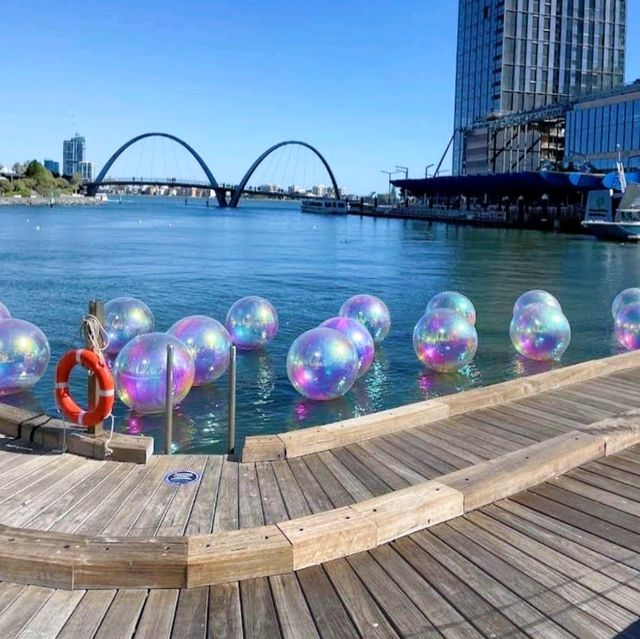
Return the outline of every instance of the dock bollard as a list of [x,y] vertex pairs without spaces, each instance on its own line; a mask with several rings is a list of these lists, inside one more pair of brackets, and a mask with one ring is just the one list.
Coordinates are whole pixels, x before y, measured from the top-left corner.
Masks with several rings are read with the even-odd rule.
[[165,454],[170,456],[173,436],[173,402],[172,397],[173,375],[173,353],[174,349],[173,345],[167,345],[166,385],[165,416]]
[[227,444],[227,450],[229,455],[233,455],[235,451],[235,428],[236,406],[236,346],[232,344],[230,351],[229,379],[228,398],[228,421]]

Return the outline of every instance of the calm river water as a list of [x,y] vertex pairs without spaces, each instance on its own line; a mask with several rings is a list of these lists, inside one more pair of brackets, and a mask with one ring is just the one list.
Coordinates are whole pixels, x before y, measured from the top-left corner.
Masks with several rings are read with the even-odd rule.
[[[0,210],[0,298],[16,316],[39,325],[51,341],[52,361],[45,377],[31,392],[11,398],[10,402],[40,411],[55,411],[52,389],[54,364],[65,350],[79,345],[79,325],[89,299],[131,295],[143,299],[154,311],[157,330],[164,330],[185,315],[203,313],[223,321],[229,306],[239,297],[255,294],[270,298],[280,313],[280,332],[268,350],[259,354],[239,353],[237,429],[239,447],[245,435],[272,433],[308,427],[548,369],[548,365],[527,363],[513,353],[508,334],[512,305],[519,294],[528,288],[545,288],[558,297],[572,326],[573,341],[559,366],[619,352],[613,336],[609,306],[617,291],[639,282],[640,249],[635,246],[601,242],[585,237],[526,231],[447,226],[440,223],[302,214],[295,203],[244,203],[236,210],[209,209],[199,200],[133,198],[96,208],[61,209],[6,207]],[[300,333],[335,315],[346,297],[366,291],[385,299],[392,315],[392,328],[370,372],[342,399],[322,404],[302,399],[289,384],[284,363],[289,345]],[[473,365],[458,375],[439,375],[423,370],[412,349],[412,330],[431,296],[445,289],[457,289],[471,297],[478,314],[479,350]],[[213,386],[194,389],[178,409],[173,427],[178,451],[223,452],[226,439],[226,374]],[[157,451],[162,447],[162,417],[132,415],[119,403],[116,413],[118,430],[155,436]]]

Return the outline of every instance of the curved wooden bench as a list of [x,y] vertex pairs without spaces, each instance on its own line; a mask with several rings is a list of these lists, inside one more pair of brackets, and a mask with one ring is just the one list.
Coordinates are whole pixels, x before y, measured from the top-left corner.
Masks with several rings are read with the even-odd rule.
[[297,457],[345,446],[407,429],[424,425],[473,411],[515,401],[609,374],[640,366],[640,350],[589,361],[485,387],[453,394],[327,425],[267,436],[250,436],[245,439],[242,460],[246,462],[267,461]]
[[241,530],[185,537],[96,537],[0,527],[0,580],[69,589],[134,588],[188,588],[281,574],[367,550],[400,537],[450,519],[548,480],[583,464],[640,442],[640,411],[632,411],[617,418],[605,420],[429,481],[348,506],[271,525]]

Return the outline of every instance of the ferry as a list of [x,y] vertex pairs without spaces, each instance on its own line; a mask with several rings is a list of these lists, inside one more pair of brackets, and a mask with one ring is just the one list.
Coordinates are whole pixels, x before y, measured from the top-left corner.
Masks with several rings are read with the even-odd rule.
[[314,199],[310,198],[306,198],[300,201],[301,212],[310,213],[339,214],[347,214],[348,210],[347,201],[330,198],[320,198]]
[[[615,172],[606,176],[602,183],[610,190],[595,190],[588,193],[587,204],[585,212],[585,218],[582,224],[588,231],[597,237],[605,239],[628,241],[640,241],[640,185],[633,175],[625,175],[621,157],[619,153]],[[629,178],[633,179],[630,184]]]
[[597,237],[604,239],[635,241],[640,240],[640,184],[628,184],[623,194],[612,190],[589,191],[583,227]]

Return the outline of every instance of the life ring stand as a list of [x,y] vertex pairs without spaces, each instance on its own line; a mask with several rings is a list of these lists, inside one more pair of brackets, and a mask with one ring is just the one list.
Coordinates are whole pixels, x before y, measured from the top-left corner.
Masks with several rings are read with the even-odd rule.
[[[55,397],[57,406],[67,420],[79,426],[86,427],[92,427],[103,421],[111,414],[114,402],[115,386],[113,378],[106,362],[102,356],[88,349],[78,349],[66,352],[56,365],[55,384]],[[79,364],[94,373],[99,388],[96,394],[96,405],[85,412],[73,399],[69,392],[68,383],[72,369]]]

